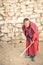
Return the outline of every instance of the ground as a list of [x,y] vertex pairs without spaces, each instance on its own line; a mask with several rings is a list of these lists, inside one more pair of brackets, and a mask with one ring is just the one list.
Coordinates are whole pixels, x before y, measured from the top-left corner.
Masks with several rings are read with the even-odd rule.
[[3,42],[0,42],[0,65],[33,65],[31,64],[36,65],[43,65],[43,42],[40,42],[39,45],[39,51],[36,57],[34,62],[32,61],[31,60],[28,56],[25,56],[25,54],[21,57],[20,55],[23,51],[25,48],[25,43],[16,44],[14,47],[14,44],[9,44],[5,42],[1,43]]

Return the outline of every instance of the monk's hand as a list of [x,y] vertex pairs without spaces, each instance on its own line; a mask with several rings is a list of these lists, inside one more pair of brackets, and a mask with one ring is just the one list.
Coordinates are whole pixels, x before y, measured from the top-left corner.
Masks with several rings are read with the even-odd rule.
[[31,44],[34,44],[34,41],[31,41]]

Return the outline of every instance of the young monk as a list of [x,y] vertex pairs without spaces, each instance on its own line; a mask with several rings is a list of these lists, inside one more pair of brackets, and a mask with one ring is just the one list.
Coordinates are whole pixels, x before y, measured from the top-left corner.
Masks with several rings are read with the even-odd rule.
[[27,53],[28,57],[29,55],[33,62],[34,60],[35,55],[36,56],[38,50],[39,44],[38,33],[39,35],[38,30],[38,28],[35,23],[31,22],[28,18],[26,18],[23,20],[23,24],[22,28],[23,32],[26,37],[26,48],[32,43],[31,47],[26,51],[26,55]]

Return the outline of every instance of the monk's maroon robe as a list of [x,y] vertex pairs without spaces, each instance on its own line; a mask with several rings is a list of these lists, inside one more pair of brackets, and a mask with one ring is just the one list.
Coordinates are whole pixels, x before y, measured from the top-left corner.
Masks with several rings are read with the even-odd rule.
[[30,22],[30,23],[29,27],[26,28],[24,24],[22,27],[23,32],[26,37],[26,48],[31,44],[30,40],[34,41],[34,45],[33,43],[32,45],[26,52],[27,55],[36,55],[38,50],[39,43],[38,36],[39,32],[38,34],[38,29],[36,25],[34,24],[36,23]]

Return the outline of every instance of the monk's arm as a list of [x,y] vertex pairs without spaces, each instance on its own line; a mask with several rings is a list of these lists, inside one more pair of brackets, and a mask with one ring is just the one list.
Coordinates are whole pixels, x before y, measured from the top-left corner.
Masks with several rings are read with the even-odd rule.
[[38,28],[34,30],[35,32],[32,39],[34,41],[38,40],[39,33],[38,32]]
[[23,24],[22,29],[25,36],[26,36],[26,30],[24,25]]

